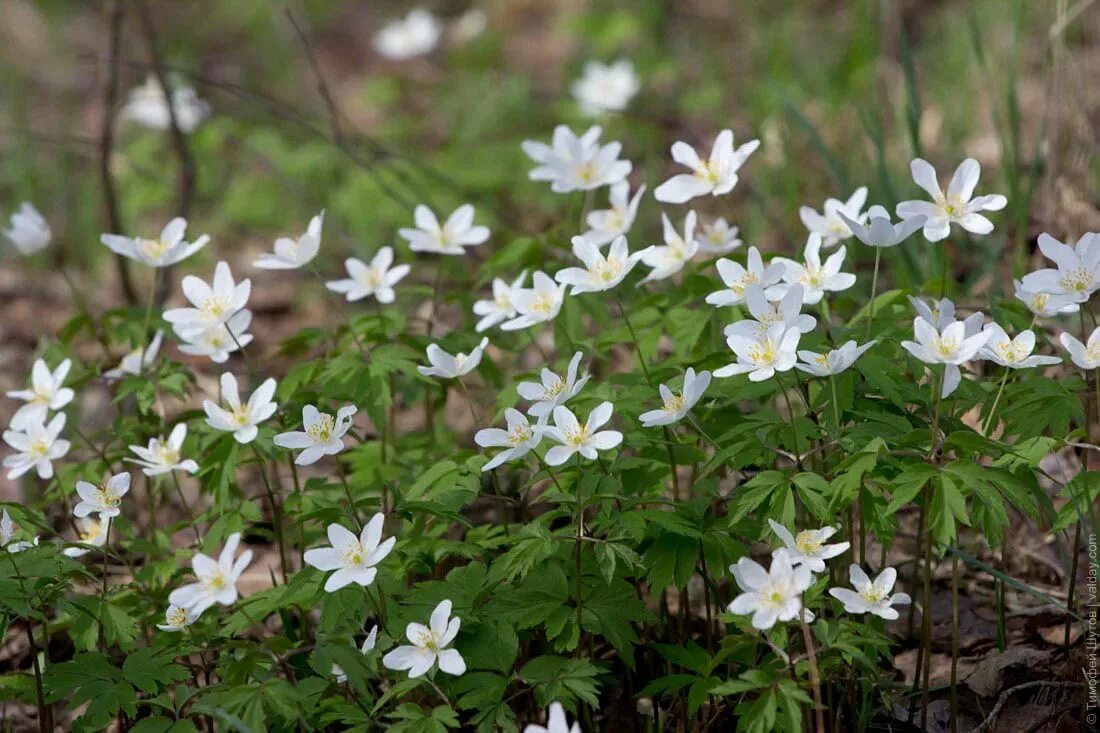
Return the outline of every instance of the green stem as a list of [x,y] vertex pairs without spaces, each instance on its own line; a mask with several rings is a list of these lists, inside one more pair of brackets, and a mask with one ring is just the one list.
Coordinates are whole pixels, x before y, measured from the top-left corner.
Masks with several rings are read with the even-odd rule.
[[581,641],[582,631],[583,599],[582,560],[582,553],[584,533],[583,522],[583,501],[581,493],[581,456],[577,453],[577,463],[578,473],[575,485],[575,534],[574,553],[575,575],[575,624],[577,632],[577,651],[579,657],[582,647]]
[[882,247],[875,247],[875,257],[872,281],[870,307],[869,316],[866,330],[865,341],[869,340],[872,332],[872,328],[875,316],[876,305],[877,283],[880,266]]
[[796,464],[799,470],[802,471],[802,460],[796,422],[796,416],[793,409],[793,406],[783,382],[778,371],[775,374],[776,381],[779,387],[780,394],[783,398],[787,407],[790,418],[790,424],[792,429],[793,439],[793,445],[795,454]]
[[997,408],[1005,387],[1010,371],[1006,366],[1002,379],[1001,378],[996,396],[985,422],[982,427],[982,434],[987,435],[992,424]]
[[267,494],[272,511],[272,518],[279,552],[280,564],[284,584],[289,580],[289,566],[286,548],[283,511],[281,502],[277,496],[267,475],[264,459],[253,441],[252,446],[258,469]]
[[644,356],[641,349],[636,333],[630,320],[627,311],[618,295],[616,295],[616,301],[619,307],[622,317],[630,335],[637,357],[647,381],[651,387],[655,387]]

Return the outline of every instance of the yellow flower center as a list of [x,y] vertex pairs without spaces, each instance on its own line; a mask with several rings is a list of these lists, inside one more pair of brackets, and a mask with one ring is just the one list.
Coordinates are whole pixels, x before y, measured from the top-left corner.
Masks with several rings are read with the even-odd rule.
[[151,259],[158,260],[162,257],[169,246],[169,244],[159,239],[143,239],[139,239],[139,246],[144,254]]
[[750,349],[749,356],[751,361],[756,364],[761,366],[765,366],[774,362],[777,357],[777,352],[775,344],[769,337],[758,343]]
[[106,488],[99,488],[96,493],[98,503],[102,506],[109,507],[118,507],[121,503],[121,497],[117,495],[112,491]]
[[331,415],[322,413],[316,423],[307,427],[306,432],[315,442],[322,443],[328,442],[331,438],[335,427],[335,419]]
[[574,430],[570,431],[565,434],[566,442],[570,445],[578,448],[586,444],[590,438],[589,432],[586,426],[579,426]]
[[229,300],[227,296],[221,295],[212,295],[205,300],[201,308],[202,312],[209,317],[214,319],[221,318],[227,310],[229,305]]
[[550,295],[543,293],[541,293],[536,296],[531,305],[531,310],[538,313],[549,314],[552,310],[552,300]]
[[381,273],[375,268],[369,267],[363,271],[360,277],[360,282],[367,288],[372,290],[378,287],[382,280]]
[[613,281],[622,271],[622,263],[616,259],[605,259],[596,263],[592,268],[591,273],[594,279],[607,283]]
[[178,627],[186,626],[188,620],[186,610],[179,607],[175,607],[167,611],[166,618],[167,625]]
[[251,420],[250,411],[247,404],[243,404],[233,410],[232,417],[237,424],[243,426],[248,424]]
[[822,547],[822,542],[816,533],[808,530],[799,533],[795,538],[795,546],[798,551],[804,555],[812,555],[820,551]]
[[1039,311],[1045,309],[1049,299],[1049,295],[1045,293],[1040,293],[1033,296],[1031,303],[1032,309]]
[[682,395],[676,395],[674,394],[664,401],[663,409],[667,412],[677,413],[684,407],[684,400]]
[[1066,271],[1059,279],[1059,284],[1065,290],[1070,291],[1083,292],[1087,291],[1092,279],[1091,275],[1083,266]]
[[46,454],[49,449],[49,444],[44,440],[39,439],[32,442],[30,446],[30,453],[32,454],[41,456]]
[[887,597],[886,593],[872,585],[864,591],[861,594],[866,601],[873,604],[882,601]]
[[360,543],[357,542],[341,551],[341,555],[345,565],[358,566],[362,565],[365,557],[365,553]]
[[80,533],[80,541],[86,544],[91,544],[101,533],[102,526],[99,521],[91,520]]
[[559,378],[554,382],[545,388],[545,398],[555,398],[562,392],[566,385],[564,379]]
[[228,582],[224,575],[219,570],[215,575],[208,577],[205,581],[205,585],[209,590],[216,591],[220,591],[228,585]]
[[529,440],[533,435],[533,430],[530,426],[519,424],[512,429],[508,436],[508,442],[514,446],[519,445]]
[[947,358],[952,356],[958,348],[958,343],[953,339],[936,338],[933,345],[935,351],[941,358]]

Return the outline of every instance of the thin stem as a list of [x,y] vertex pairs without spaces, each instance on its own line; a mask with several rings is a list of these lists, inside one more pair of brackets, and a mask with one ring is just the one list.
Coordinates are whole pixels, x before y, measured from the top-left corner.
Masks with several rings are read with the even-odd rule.
[[169,472],[178,497],[188,517],[198,545],[202,545],[202,536],[198,528],[198,523],[193,512],[186,499],[183,493],[181,485],[175,471],[169,471]]
[[650,386],[655,386],[651,376],[645,359],[640,346],[636,333],[630,320],[627,311],[618,295],[616,295],[616,301],[619,307],[621,315],[631,337],[637,356],[645,377]]
[[836,386],[835,375],[831,374],[830,373],[829,378],[832,400],[832,407],[834,420],[838,433],[840,428],[840,418],[839,403]]
[[865,337],[865,342],[869,339],[872,332],[872,328],[875,316],[877,286],[881,257],[882,247],[876,247],[871,290],[870,308]]
[[1006,366],[1002,379],[1001,378],[996,396],[985,422],[982,427],[982,434],[987,436],[992,423],[1000,400],[1004,390],[1010,371]]
[[436,693],[449,708],[453,707],[450,701],[443,691],[437,685],[432,678],[426,676],[425,678]]
[[35,684],[37,704],[39,711],[39,727],[40,733],[47,733],[52,729],[52,725],[48,725],[46,718],[50,717],[44,696],[43,677],[38,657],[37,647],[31,626],[31,622],[27,620],[26,633],[30,648]]
[[577,631],[577,650],[579,655],[582,647],[581,643],[583,606],[582,551],[584,534],[583,521],[583,502],[581,492],[581,482],[580,478],[581,466],[581,457],[578,453],[577,458],[578,475],[575,484],[575,536],[574,553],[575,575],[575,624]]
[[673,499],[678,502],[680,498],[680,487],[674,450],[673,449],[673,433],[666,424],[663,428],[668,460],[671,475],[673,490]]
[[706,433],[693,416],[689,413],[686,417],[687,421],[698,434],[717,451],[720,450],[719,446],[714,439],[713,439]]
[[793,437],[793,445],[797,467],[801,472],[802,468],[802,459],[797,430],[796,419],[792,404],[784,384],[777,371],[775,374],[776,381],[779,387],[780,394],[783,398],[788,410]]
[[288,581],[289,575],[288,560],[285,541],[283,512],[281,502],[278,498],[267,475],[263,458],[254,442],[252,446],[260,474],[272,509],[273,521],[279,551],[280,565],[284,584]]
[[808,623],[805,618],[805,605],[803,601],[803,607],[799,612],[800,624],[808,658],[815,713],[815,726],[817,733],[825,733],[824,712],[824,707],[822,702],[821,685],[817,661],[816,653]]
[[[921,698],[921,730],[927,730],[929,684],[931,661],[931,634],[932,606],[931,579],[933,571],[932,566],[932,542],[929,538],[924,544],[923,604],[922,613],[921,652],[925,658],[923,669],[923,684]],[[925,504],[930,506],[931,498],[931,493],[929,488],[926,484],[925,491]]]
[[958,553],[952,553],[952,597],[951,601],[952,615],[952,654],[950,688],[951,718],[951,733],[957,733],[958,707],[957,674],[957,666],[959,654],[959,609],[958,596],[959,570]]
[[348,504],[348,512],[362,532],[363,526],[355,506],[355,502],[342,463],[337,457],[336,462],[338,471]]

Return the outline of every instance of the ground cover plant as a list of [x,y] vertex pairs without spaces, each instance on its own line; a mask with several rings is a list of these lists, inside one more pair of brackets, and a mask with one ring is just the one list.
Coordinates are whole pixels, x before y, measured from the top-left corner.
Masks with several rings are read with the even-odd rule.
[[[638,15],[603,7],[562,11],[563,33],[590,45],[553,91],[531,92],[519,74],[497,69],[515,20],[502,8],[370,10],[362,34],[373,62],[362,96],[342,90],[321,29],[359,18],[355,6],[322,12],[293,5],[220,11],[257,39],[278,35],[298,65],[313,106],[300,110],[259,84],[190,67],[166,20],[188,11],[141,2],[97,9],[96,134],[75,175],[59,152],[20,153],[6,171],[6,271],[51,293],[47,317],[14,316],[32,336],[10,371],[2,462],[10,491],[0,509],[0,720],[10,730],[134,730],[654,731],[1077,730],[1089,724],[1089,640],[1094,629],[1097,418],[1100,413],[1100,245],[1093,192],[1073,198],[1087,213],[1043,212],[1041,193],[1072,125],[1053,113],[1025,130],[1013,76],[989,104],[999,165],[982,164],[948,129],[931,145],[914,21],[858,9],[861,27],[891,32],[900,87],[858,111],[862,150],[847,152],[790,97],[727,110],[716,87],[677,88],[676,16],[646,2]],[[1051,100],[1059,100],[1089,3],[1033,11],[1018,3],[1006,26],[1015,34],[1006,52],[972,5],[958,41],[990,87],[1017,57],[1021,29],[1047,22]],[[59,206],[60,192],[91,195],[97,205]],[[1073,165],[1065,162],[1060,201],[1071,201]],[[12,134],[37,144],[49,136],[26,126]]]

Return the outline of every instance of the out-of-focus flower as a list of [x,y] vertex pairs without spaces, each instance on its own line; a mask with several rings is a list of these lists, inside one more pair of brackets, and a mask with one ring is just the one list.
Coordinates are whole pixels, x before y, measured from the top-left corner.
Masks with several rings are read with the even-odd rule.
[[275,445],[292,450],[302,449],[294,462],[298,465],[311,465],[326,455],[336,455],[345,448],[343,437],[350,429],[358,408],[353,405],[346,405],[338,409],[335,416],[320,412],[314,405],[306,405],[302,412],[304,431],[293,431],[281,433],[275,436],[274,441]]
[[226,543],[217,560],[198,552],[192,559],[192,569],[198,581],[185,585],[172,591],[169,596],[169,603],[185,609],[197,617],[214,604],[229,606],[236,602],[238,596],[237,583],[241,575],[252,560],[252,551],[247,549],[241,553],[239,557],[235,557],[241,538],[240,533],[233,533],[227,538]]
[[1024,276],[1023,287],[1031,291],[1067,296],[1077,303],[1085,303],[1100,287],[1100,234],[1088,233],[1079,238],[1075,246],[1071,247],[1044,233],[1038,237],[1038,245],[1044,255],[1055,263],[1056,268],[1047,268]]
[[837,214],[855,237],[865,245],[878,248],[895,247],[925,225],[927,217],[922,215],[901,220],[897,224],[893,224],[886,209],[877,205],[870,208],[865,217],[866,221],[858,221],[839,210]]
[[415,228],[399,228],[399,235],[408,241],[410,251],[449,255],[461,255],[465,253],[465,248],[482,244],[490,237],[489,227],[473,225],[475,210],[471,204],[464,204],[454,211],[441,226],[433,210],[423,205],[418,205],[414,211]]
[[403,61],[418,56],[430,53],[437,45],[443,29],[440,21],[430,12],[422,8],[414,8],[403,18],[390,21],[374,35],[374,48],[381,55],[392,60]]
[[600,252],[599,247],[583,236],[575,236],[572,241],[574,255],[581,260],[585,268],[569,267],[557,272],[554,277],[558,282],[572,286],[571,294],[606,291],[618,286],[643,256],[642,252],[629,253],[625,236],[618,236],[613,242],[606,256]]
[[998,194],[972,197],[980,176],[980,164],[972,158],[965,159],[955,171],[945,194],[940,187],[935,169],[923,159],[917,158],[910,163],[913,181],[932,197],[932,201],[910,200],[899,203],[896,208],[897,215],[903,219],[921,216],[927,217],[923,227],[924,237],[930,242],[939,242],[948,236],[951,224],[955,223],[970,233],[982,235],[992,232],[994,227],[991,221],[978,212],[1002,210],[1007,204],[1007,198]]
[[[105,545],[108,537],[111,519],[101,517],[97,518],[89,518],[79,519],[77,523],[79,532],[77,542],[81,545],[100,547]],[[87,547],[75,546],[67,547],[62,551],[64,555],[74,558],[81,557],[90,551]]]
[[495,278],[492,284],[493,298],[476,301],[472,309],[475,315],[481,316],[475,327],[475,331],[480,333],[507,320],[514,318],[518,315],[512,302],[512,292],[522,288],[528,272],[524,270],[510,285],[501,278]]
[[1089,370],[1100,368],[1100,328],[1096,328],[1089,336],[1086,343],[1083,343],[1068,333],[1061,334],[1060,342],[1069,353],[1072,362],[1080,369]]
[[137,376],[147,369],[156,361],[163,338],[163,333],[157,330],[149,344],[131,351],[124,356],[117,367],[104,372],[103,376],[108,379],[120,379],[126,375]]
[[4,549],[11,553],[17,553],[38,546],[39,542],[39,537],[35,536],[29,541],[19,541],[11,542],[14,535],[14,524],[6,509],[0,515],[0,549]]
[[624,59],[608,64],[597,61],[589,61],[585,65],[582,77],[573,84],[572,93],[583,113],[590,116],[596,116],[606,113],[623,111],[640,89],[640,83],[632,62]]
[[192,473],[198,472],[199,465],[192,459],[182,459],[181,452],[187,433],[187,424],[181,421],[172,430],[168,438],[158,437],[149,439],[147,448],[137,445],[129,446],[130,451],[137,455],[138,459],[125,459],[139,465],[146,476],[157,476],[167,474],[177,470]]
[[251,284],[249,279],[245,278],[238,283],[234,281],[228,262],[221,261],[216,264],[212,285],[197,277],[189,275],[182,279],[181,286],[184,294],[193,306],[166,310],[162,316],[169,322],[180,337],[188,340],[209,329],[226,323],[236,312],[245,307],[250,294]]
[[606,185],[610,186],[625,179],[632,169],[630,161],[618,160],[622,145],[616,141],[603,145],[597,144],[603,128],[596,126],[591,127],[579,138],[568,126],[560,125],[554,129],[551,145],[531,140],[524,140],[521,146],[527,155],[539,165],[528,173],[531,180],[551,182],[551,189],[558,193],[566,193],[577,190],[592,190]]
[[30,202],[22,202],[19,211],[13,214],[10,219],[10,228],[2,232],[5,236],[22,255],[29,255],[40,251],[49,245],[52,237],[51,229],[45,219]]
[[610,186],[609,208],[590,211],[586,217],[586,223],[590,227],[582,236],[594,245],[602,247],[620,236],[628,233],[634,222],[641,199],[646,189],[644,184],[638,187],[632,199],[629,194],[629,182],[624,179]]
[[369,266],[357,258],[349,258],[344,261],[349,278],[326,282],[326,287],[331,291],[344,294],[350,303],[372,295],[381,303],[392,303],[395,298],[394,286],[410,272],[410,266],[405,264],[392,267],[393,259],[393,249],[385,245],[376,253]]
[[559,376],[546,368],[541,369],[540,382],[522,382],[517,385],[517,390],[521,397],[535,403],[527,410],[528,414],[538,418],[548,417],[556,407],[563,404],[580,392],[590,377],[588,373],[578,378],[579,363],[583,356],[582,352],[578,351],[571,358],[565,376]]
[[189,257],[204,247],[210,239],[208,235],[203,235],[191,243],[184,241],[187,225],[186,219],[177,216],[164,227],[159,237],[152,239],[141,237],[128,237],[116,234],[101,234],[100,241],[115,253],[156,268],[173,265]]
[[711,381],[711,374],[707,370],[696,374],[693,368],[689,367],[685,374],[681,392],[678,396],[665,384],[659,385],[659,392],[663,402],[660,409],[648,411],[638,416],[644,427],[663,426],[673,424],[682,420],[701,398]]
[[19,408],[11,418],[11,428],[18,429],[29,419],[44,419],[50,410],[60,410],[71,402],[75,395],[73,389],[62,386],[73,364],[69,358],[64,360],[52,371],[43,359],[36,359],[32,367],[31,378],[31,388],[27,390],[18,390],[6,392],[9,398],[21,400],[26,403]]
[[512,408],[507,408],[504,413],[508,429],[490,428],[479,430],[474,437],[475,443],[482,447],[502,447],[506,450],[501,451],[483,466],[482,471],[489,471],[506,462],[523,457],[539,444],[542,437],[541,426],[532,426],[526,416]]
[[840,272],[846,253],[846,247],[842,246],[827,258],[823,265],[820,259],[821,237],[815,233],[810,233],[804,252],[804,262],[799,262],[785,258],[775,258],[772,262],[784,265],[783,283],[771,287],[768,291],[768,297],[772,299],[780,299],[791,285],[800,284],[803,288],[803,302],[807,305],[819,303],[826,293],[843,291],[853,286],[857,280],[854,274]]
[[511,293],[511,301],[518,315],[500,325],[502,330],[518,330],[555,319],[560,311],[564,300],[566,285],[555,283],[545,272],[537,271],[533,277],[532,288],[513,289]]
[[709,159],[704,161],[690,145],[681,141],[674,143],[671,149],[672,158],[678,163],[691,169],[692,173],[675,175],[657,187],[654,193],[657,200],[664,203],[681,204],[697,196],[709,194],[717,196],[730,192],[739,180],[737,172],[747,159],[759,146],[759,140],[752,140],[735,149],[733,131],[726,129],[720,132],[714,142]]
[[471,350],[469,354],[459,352],[453,355],[446,352],[436,344],[430,344],[427,348],[426,352],[430,366],[418,366],[418,371],[425,376],[434,376],[446,379],[453,379],[473,371],[480,363],[483,353],[489,342],[487,338],[483,338],[477,347]]
[[[155,75],[150,74],[143,85],[131,90],[126,103],[120,113],[123,118],[156,130],[168,130],[171,126],[171,114],[164,90]],[[210,113],[209,105],[197,95],[196,91],[191,86],[177,86],[172,93],[172,111],[174,111],[177,125],[181,132],[188,134],[194,131],[197,127]]]
[[564,709],[560,703],[555,701],[550,704],[548,712],[547,726],[543,726],[535,724],[528,724],[524,729],[523,733],[583,733],[579,723],[575,721],[572,725],[569,724]]
[[299,269],[313,260],[319,252],[324,216],[324,210],[311,219],[306,232],[296,239],[285,237],[279,237],[274,243],[273,252],[262,254],[253,261],[253,266],[262,269]]
[[726,258],[719,259],[715,265],[726,288],[707,294],[706,302],[717,307],[739,305],[745,302],[746,290],[750,285],[757,285],[766,289],[779,282],[786,270],[781,262],[772,261],[765,267],[758,249],[754,246],[750,246],[747,253],[747,267]]
[[795,367],[804,372],[821,377],[836,375],[848,369],[862,354],[875,345],[877,341],[873,340],[862,345],[857,345],[856,341],[850,340],[837,349],[831,350],[824,354],[808,351],[797,351],[798,355],[802,362],[796,363]]
[[852,236],[854,232],[847,222],[851,220],[862,226],[868,215],[862,211],[867,199],[867,187],[859,187],[846,202],[831,198],[825,201],[823,209],[820,213],[808,206],[799,207],[799,216],[809,232],[818,234],[822,240],[822,247],[831,247]]
[[664,246],[651,246],[640,252],[642,262],[653,269],[641,282],[665,279],[681,271],[685,265],[698,252],[698,245],[694,237],[697,215],[693,209],[685,216],[684,231],[682,236],[676,230],[667,216],[662,212]]
[[708,255],[723,255],[732,252],[744,244],[739,237],[739,227],[731,226],[724,217],[719,217],[708,223],[704,223],[695,233],[695,241],[700,253]]
[[41,479],[51,479],[54,473],[52,462],[67,454],[71,446],[70,441],[58,438],[66,422],[66,416],[62,413],[58,413],[49,422],[45,424],[45,414],[36,415],[24,421],[18,428],[4,431],[3,436],[4,441],[18,452],[3,459],[3,467],[10,469],[7,475],[8,479],[15,479],[35,469]]
[[[369,632],[360,647],[360,653],[365,655],[375,649],[377,642],[378,626],[374,625]],[[345,672],[339,665],[333,664],[331,668],[331,673],[339,684],[344,684],[347,680],[347,676]]]

